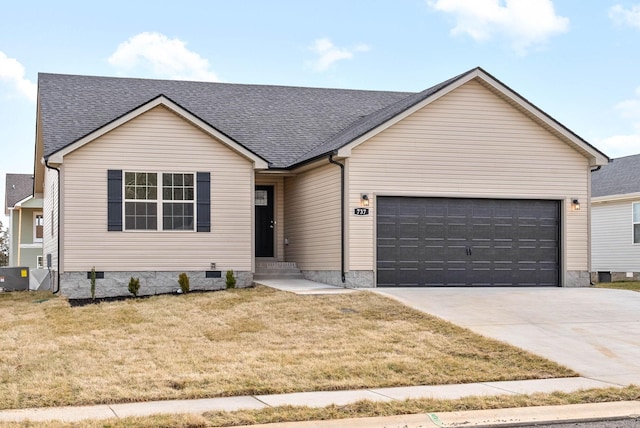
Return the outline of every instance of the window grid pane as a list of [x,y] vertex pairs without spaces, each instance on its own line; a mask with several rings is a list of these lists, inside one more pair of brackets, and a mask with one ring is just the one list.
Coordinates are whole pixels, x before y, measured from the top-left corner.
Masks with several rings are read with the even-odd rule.
[[185,200],[193,200],[194,190],[194,181],[193,174],[181,174],[163,173],[163,198],[165,201],[172,200],[178,201]]
[[[125,172],[124,195],[124,216],[125,230],[158,230],[158,214],[162,216],[161,230],[195,230],[195,174],[163,173],[160,178],[158,173],[132,172]],[[159,178],[162,184],[162,188],[158,189]],[[157,212],[159,208],[163,209],[161,214]]]
[[157,204],[154,202],[125,202],[125,228],[131,230],[157,230]]
[[186,203],[164,202],[163,205],[163,230],[194,230],[194,208],[193,203]]
[[135,173],[125,172],[125,199],[146,200],[153,200],[157,199],[157,173]]
[[124,178],[125,180],[124,197],[125,201],[125,216],[124,220],[125,230],[157,230],[157,173],[135,172],[125,172]]

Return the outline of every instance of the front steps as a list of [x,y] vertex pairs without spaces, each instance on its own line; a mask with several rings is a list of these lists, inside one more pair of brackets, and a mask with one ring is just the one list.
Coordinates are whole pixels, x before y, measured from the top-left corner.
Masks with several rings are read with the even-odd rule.
[[256,261],[256,269],[254,275],[254,280],[273,279],[302,279],[304,278],[296,262],[259,261]]

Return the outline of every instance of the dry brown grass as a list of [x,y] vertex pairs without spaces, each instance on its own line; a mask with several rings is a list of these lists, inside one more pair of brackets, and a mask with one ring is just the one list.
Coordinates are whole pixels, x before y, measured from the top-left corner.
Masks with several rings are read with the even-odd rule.
[[74,423],[65,423],[57,421],[41,422],[0,423],[0,427],[5,428],[27,427],[32,428],[127,428],[131,427],[144,428],[170,427],[187,428],[224,427],[269,423],[279,423],[295,421],[323,420],[428,413],[506,408],[543,406],[640,400],[640,387],[630,386],[625,388],[592,389],[569,393],[558,392],[549,394],[513,395],[470,397],[454,400],[414,399],[402,401],[382,402],[361,401],[350,405],[316,408],[285,406],[260,410],[250,410],[231,412],[211,412],[200,415],[169,415],[102,420],[90,420]]
[[190,398],[430,384],[440,384],[571,376],[576,374],[554,363],[439,320],[372,293],[314,296],[301,296],[259,287],[250,289],[171,296],[163,296],[71,308],[65,299],[44,294],[22,293],[0,294],[0,311],[4,320],[0,326],[0,409]]

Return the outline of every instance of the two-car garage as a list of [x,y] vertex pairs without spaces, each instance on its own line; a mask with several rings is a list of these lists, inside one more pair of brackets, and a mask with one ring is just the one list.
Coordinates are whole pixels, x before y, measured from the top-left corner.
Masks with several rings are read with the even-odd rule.
[[378,196],[376,204],[377,248],[377,287],[462,286],[560,286],[560,202],[555,200],[459,198]]

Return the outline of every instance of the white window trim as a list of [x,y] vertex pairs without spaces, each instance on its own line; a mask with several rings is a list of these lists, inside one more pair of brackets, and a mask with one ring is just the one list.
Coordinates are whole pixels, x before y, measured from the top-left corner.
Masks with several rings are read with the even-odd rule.
[[36,268],[39,269],[44,269],[44,257],[43,255],[39,255],[37,256],[36,257]]
[[37,227],[36,220],[37,216],[40,216],[42,221],[42,229],[43,227],[42,234],[44,238],[44,218],[43,213],[44,212],[40,211],[38,212],[34,212],[32,221],[33,227],[33,243],[41,243],[43,242],[43,238],[36,238],[36,231]]
[[636,224],[640,224],[640,221],[636,222],[634,216],[634,208],[637,204],[638,205],[640,206],[640,202],[632,202],[631,209],[632,213],[631,214],[632,219],[631,234],[631,241],[632,245],[640,245],[640,242],[636,243],[635,240],[635,226]]
[[[197,175],[195,171],[143,171],[123,170],[122,174],[122,229],[124,232],[137,233],[148,233],[163,232],[165,233],[196,232],[197,218]],[[193,187],[194,189],[193,200],[190,201],[193,206],[193,228],[188,230],[183,229],[179,230],[167,230],[163,229],[163,203],[165,202],[162,198],[163,185],[162,184],[162,174],[189,174],[193,176]],[[126,202],[139,202],[148,203],[155,202],[157,207],[156,210],[156,229],[126,229]],[[156,174],[156,193],[157,199],[151,200],[126,199],[126,182],[125,178],[127,173],[137,173]],[[167,202],[181,202],[188,203],[189,201],[165,201]]]

